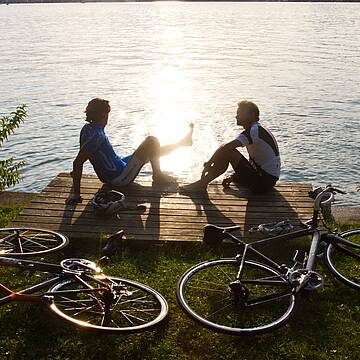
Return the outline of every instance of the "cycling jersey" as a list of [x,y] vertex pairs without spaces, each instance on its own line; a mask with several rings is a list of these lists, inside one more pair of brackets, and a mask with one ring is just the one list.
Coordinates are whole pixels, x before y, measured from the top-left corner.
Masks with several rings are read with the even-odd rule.
[[281,162],[278,146],[275,138],[272,133],[258,122],[254,122],[249,128],[245,130],[236,138],[247,150],[249,154],[249,163],[256,169],[260,169],[270,175],[279,178],[280,174]]
[[86,150],[90,153],[90,161],[97,175],[102,182],[107,183],[118,177],[126,166],[132,156],[121,157],[116,154],[102,126],[96,124],[86,123],[83,127],[80,133],[80,147],[84,146]]

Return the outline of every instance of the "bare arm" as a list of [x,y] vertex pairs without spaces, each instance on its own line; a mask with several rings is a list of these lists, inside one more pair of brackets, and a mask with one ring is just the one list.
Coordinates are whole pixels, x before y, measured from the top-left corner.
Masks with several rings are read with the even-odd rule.
[[73,163],[73,172],[72,170],[73,184],[72,195],[68,198],[67,203],[72,204],[70,203],[74,203],[81,202],[82,201],[80,193],[81,193],[81,191],[80,187],[83,168],[83,164],[90,158],[90,153],[84,148],[86,147],[82,147],[79,152]]
[[231,142],[227,143],[224,145],[222,146],[227,150],[233,150],[239,147],[241,147],[244,145],[238,140],[232,140]]
[[[236,149],[238,147],[243,146],[240,141],[236,140],[234,140],[230,142],[222,145],[221,146],[219,149],[230,150]],[[204,165],[205,168],[211,166],[217,156],[217,150],[213,155]]]

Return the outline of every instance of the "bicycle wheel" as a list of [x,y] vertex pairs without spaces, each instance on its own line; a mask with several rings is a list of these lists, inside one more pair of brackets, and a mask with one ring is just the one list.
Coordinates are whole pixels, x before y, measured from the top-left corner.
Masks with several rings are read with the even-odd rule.
[[325,253],[325,261],[330,270],[335,276],[339,280],[352,288],[360,290],[360,229],[354,229],[341,233],[340,237],[346,240],[345,242],[334,242],[328,244]]
[[252,261],[245,261],[243,275],[240,282],[235,281],[239,270],[240,262],[236,259],[220,259],[199,264],[188,270],[179,281],[177,291],[177,298],[180,305],[188,316],[202,325],[214,331],[232,335],[253,335],[269,332],[283,325],[289,320],[295,309],[296,297],[289,282],[280,273],[265,265]]
[[68,238],[62,234],[54,231],[34,228],[2,228],[0,231],[0,256],[12,256],[10,257],[26,256],[41,255],[57,251],[65,247],[69,242]]
[[[53,286],[49,292],[51,299],[49,306],[52,311],[66,321],[82,329],[104,333],[131,333],[140,332],[152,329],[158,325],[166,318],[168,311],[168,306],[166,300],[156,291],[151,288],[139,283],[130,280],[113,277],[107,277],[103,275],[97,276],[86,276],[79,280],[79,277],[66,280]],[[111,291],[107,290],[110,286]]]

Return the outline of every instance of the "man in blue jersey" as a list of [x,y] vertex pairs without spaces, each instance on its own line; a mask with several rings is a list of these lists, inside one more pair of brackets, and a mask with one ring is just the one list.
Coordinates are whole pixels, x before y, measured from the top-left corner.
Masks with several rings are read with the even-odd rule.
[[73,163],[73,169],[72,173],[73,181],[73,192],[67,200],[69,204],[80,202],[82,201],[80,190],[81,177],[82,177],[83,164],[89,159],[98,177],[102,182],[115,186],[125,186],[133,182],[143,166],[150,161],[153,172],[153,181],[156,183],[165,183],[172,182],[176,179],[161,171],[160,164],[160,156],[166,155],[182,146],[192,146],[192,136],[193,126],[191,123],[189,134],[183,139],[177,143],[161,146],[158,139],[152,136],[148,136],[132,155],[123,157],[119,156],[114,150],[105,132],[105,128],[108,121],[108,116],[111,109],[108,101],[100,98],[95,98],[89,102],[85,110],[87,123],[83,127],[80,134],[80,149],[76,158]]
[[[182,191],[205,191],[210,182],[227,171],[229,164],[233,167],[234,171],[233,175],[223,180],[224,187],[228,187],[232,181],[248,188],[255,193],[263,193],[273,188],[279,178],[281,164],[279,151],[277,143],[273,135],[270,131],[260,124],[259,119],[259,110],[256,104],[250,101],[245,100],[238,103],[238,107],[236,116],[237,124],[243,127],[244,131],[238,135],[235,139],[217,149],[209,161],[204,164],[204,168],[200,180],[186,186],[182,187]],[[236,148],[246,147],[249,157],[247,160]]]

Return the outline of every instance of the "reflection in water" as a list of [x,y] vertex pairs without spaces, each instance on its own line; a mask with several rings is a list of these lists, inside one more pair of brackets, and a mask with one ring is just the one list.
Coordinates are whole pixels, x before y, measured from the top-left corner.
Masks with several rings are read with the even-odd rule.
[[[359,205],[359,193],[355,191],[355,184],[359,182],[360,166],[358,159],[360,131],[358,117],[360,102],[359,75],[360,59],[359,55],[360,33],[355,25],[360,19],[360,4],[322,3],[268,3],[242,2],[234,3],[156,2],[152,3],[117,3],[26,5],[0,7],[0,18],[0,40],[0,115],[12,111],[18,104],[25,103],[29,105],[29,118],[1,151],[4,157],[14,156],[27,161],[22,181],[15,189],[31,191],[40,191],[58,172],[69,171],[78,149],[78,139],[83,120],[83,108],[92,97],[99,96],[110,100],[112,108],[107,133],[121,155],[131,154],[147,134],[157,135],[163,144],[178,140],[187,132],[189,122],[195,122],[194,147],[179,150],[162,159],[163,168],[186,181],[195,180],[201,172],[203,163],[221,143],[233,139],[240,130],[235,123],[236,102],[244,98],[252,99],[260,106],[262,122],[271,129],[278,140],[283,164],[281,181],[303,181],[318,184],[331,183],[346,188],[349,194],[345,198],[345,204]],[[141,176],[149,177],[149,171],[147,167]],[[85,171],[92,172],[91,166],[87,165]]]

